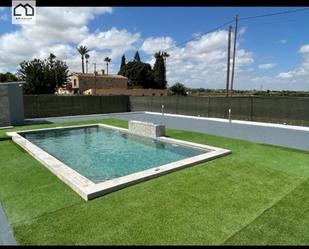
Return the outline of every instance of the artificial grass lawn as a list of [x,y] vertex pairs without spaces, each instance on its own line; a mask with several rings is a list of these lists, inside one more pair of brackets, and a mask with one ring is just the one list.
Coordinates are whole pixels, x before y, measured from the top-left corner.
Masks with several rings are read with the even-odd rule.
[[[308,231],[309,218],[308,211],[309,198],[307,194],[309,187],[309,153],[272,146],[262,145],[244,141],[198,133],[167,129],[167,135],[174,138],[216,146],[232,150],[232,154],[221,158],[194,166],[114,192],[91,201],[86,202],[43,166],[11,141],[0,141],[0,199],[14,231],[14,235],[20,244],[283,244],[309,244]],[[47,125],[16,127],[15,130],[94,123],[100,122],[127,128],[127,121],[111,119],[100,119],[102,120],[58,123]],[[0,136],[5,137],[5,131],[0,130]]]

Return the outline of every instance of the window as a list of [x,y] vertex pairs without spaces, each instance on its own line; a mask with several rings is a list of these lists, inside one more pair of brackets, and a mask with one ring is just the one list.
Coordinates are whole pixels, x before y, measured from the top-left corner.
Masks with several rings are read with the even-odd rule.
[[75,88],[76,86],[76,79],[74,79],[73,84]]

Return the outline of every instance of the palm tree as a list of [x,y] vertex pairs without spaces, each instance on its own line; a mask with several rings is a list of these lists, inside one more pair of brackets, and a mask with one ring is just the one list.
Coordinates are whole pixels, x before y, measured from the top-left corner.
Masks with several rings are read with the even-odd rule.
[[162,55],[164,59],[164,63],[166,64],[166,58],[170,56],[171,55],[166,52],[163,52]]
[[111,61],[111,58],[107,57],[103,60],[106,62],[107,70],[107,76],[108,74],[108,63],[112,62]]
[[57,57],[52,53],[51,52],[48,58],[49,61],[51,66],[55,65],[54,64],[54,59]]
[[161,52],[159,51],[160,52],[156,52],[154,55],[154,56],[157,60],[161,55]]
[[162,52],[162,56],[164,60],[165,74],[165,81],[166,79],[166,58],[167,58],[171,55],[166,52]]
[[88,60],[90,57],[90,55],[89,54],[85,54],[86,62],[86,73],[88,73]]
[[80,53],[82,61],[82,73],[84,73],[84,57],[89,51],[89,50],[86,46],[82,46],[82,45],[78,48],[77,49],[79,53]]

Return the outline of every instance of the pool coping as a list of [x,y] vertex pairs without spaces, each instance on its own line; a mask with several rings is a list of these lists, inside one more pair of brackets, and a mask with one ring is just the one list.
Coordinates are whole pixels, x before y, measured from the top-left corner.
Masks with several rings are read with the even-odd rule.
[[108,128],[124,132],[129,133],[128,129],[121,128],[109,125],[98,123],[93,124],[69,126],[61,126],[53,128],[33,129],[32,130],[8,132],[6,134],[12,138],[12,140],[24,149],[37,160],[80,195],[83,199],[87,201],[134,184],[154,178],[166,174],[191,166],[223,156],[231,153],[231,151],[226,149],[195,143],[185,141],[166,137],[165,136],[157,137],[156,140],[171,143],[207,150],[207,152],[202,154],[152,168],[120,177],[105,181],[106,182],[95,183],[90,180],[62,162],[39,147],[35,145],[20,135],[19,134],[37,131],[42,131],[62,129],[67,129],[87,127],[98,127]]

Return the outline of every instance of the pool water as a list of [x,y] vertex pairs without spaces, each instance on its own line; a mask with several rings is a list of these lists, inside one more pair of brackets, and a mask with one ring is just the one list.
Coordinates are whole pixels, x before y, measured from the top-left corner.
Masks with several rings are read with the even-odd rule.
[[175,144],[163,142],[130,134],[122,131],[96,126],[91,127],[86,127],[65,129],[38,131],[20,134],[32,143],[39,147],[93,182],[100,182],[127,175],[176,161],[206,153],[204,149],[193,148]]

